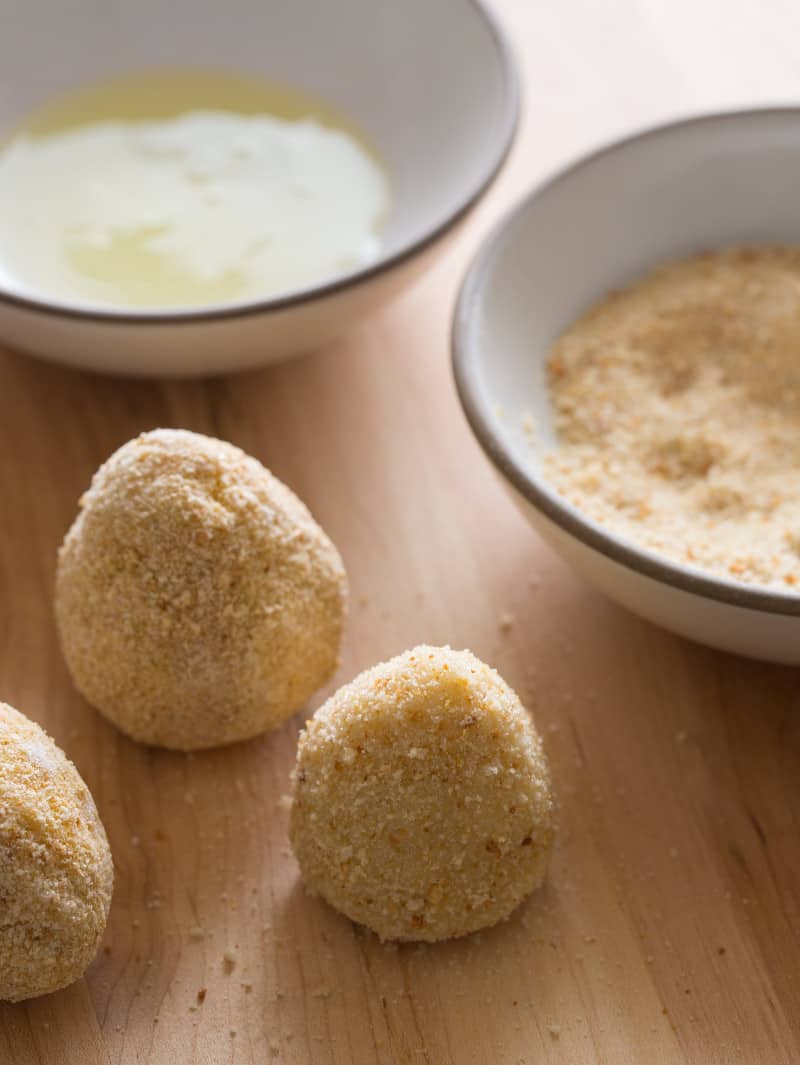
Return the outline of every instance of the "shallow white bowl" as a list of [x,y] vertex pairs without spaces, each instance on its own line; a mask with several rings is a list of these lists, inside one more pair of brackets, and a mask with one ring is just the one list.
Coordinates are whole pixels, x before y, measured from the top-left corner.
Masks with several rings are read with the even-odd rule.
[[232,0],[218,4],[194,0],[80,0],[56,4],[48,0],[4,0],[0,37],[0,136],[33,107],[71,87],[150,65],[215,67],[295,86],[323,99],[358,125],[374,143],[389,169],[393,199],[381,257],[369,267],[283,297],[187,311],[143,313],[61,303],[0,287],[0,338],[20,348],[72,366],[126,375],[181,376],[228,372],[267,363],[313,347],[341,333],[411,281],[493,179],[510,147],[519,113],[517,79],[507,47],[495,23],[477,0]]
[[[592,302],[667,259],[734,243],[800,243],[800,109],[782,108],[704,116],[646,131],[596,152],[559,173],[534,192],[492,232],[467,274],[456,311],[453,334],[454,370],[461,401],[473,431],[531,523],[573,567],[612,598],[649,620],[699,642],[748,656],[794,664],[800,664],[800,596],[737,583],[670,561],[611,533],[559,496],[541,473],[541,454],[555,443],[545,373],[546,352],[555,338]],[[544,447],[533,449],[521,423],[531,413]]]

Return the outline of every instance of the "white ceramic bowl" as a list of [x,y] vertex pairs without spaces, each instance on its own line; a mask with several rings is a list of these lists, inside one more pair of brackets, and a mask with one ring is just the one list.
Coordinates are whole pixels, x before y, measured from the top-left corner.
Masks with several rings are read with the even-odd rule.
[[473,431],[531,523],[573,567],[612,598],[647,619],[694,640],[740,654],[792,664],[800,664],[800,596],[737,583],[670,561],[609,532],[558,495],[541,473],[540,456],[521,427],[525,413],[532,413],[546,450],[554,441],[545,372],[546,353],[553,340],[592,302],[665,260],[734,243],[800,243],[800,109],[781,108],[704,116],[649,130],[600,150],[564,170],[533,192],[488,238],[465,279],[456,312],[453,339],[455,377],[462,404]]
[[7,288],[0,289],[0,337],[13,345],[69,365],[110,373],[156,376],[203,375],[247,368],[283,358],[332,339],[406,285],[421,271],[444,238],[486,189],[509,150],[518,118],[518,87],[512,60],[498,28],[478,0],[233,0],[221,4],[194,0],[73,0],[4,0],[0,38],[0,135],[32,108],[70,87],[149,66],[205,66],[265,77],[317,95],[354,121],[379,149],[391,177],[393,201],[381,258],[365,269],[274,299],[175,312],[139,313],[65,304],[46,297],[29,299]]

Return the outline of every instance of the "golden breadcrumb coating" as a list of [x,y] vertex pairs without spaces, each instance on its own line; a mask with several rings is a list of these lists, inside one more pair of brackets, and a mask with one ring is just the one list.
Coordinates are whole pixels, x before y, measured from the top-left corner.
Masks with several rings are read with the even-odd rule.
[[338,691],[317,711],[300,736],[289,835],[307,887],[358,923],[365,924],[385,940],[437,940],[468,934],[504,919],[543,880],[554,834],[555,805],[541,740],[514,691],[491,669],[468,651],[421,646],[366,671]]
[[60,550],[56,587],[56,615],[65,657],[77,687],[85,697],[130,737],[145,743],[184,750],[210,747],[249,738],[284,721],[327,681],[337,666],[346,600],[346,577],[339,553],[299,499],[256,460],[231,444],[186,431],[164,429],[145,433],[123,446],[98,470]]
[[107,837],[88,789],[72,763],[39,726],[5,703],[0,703],[0,1000],[17,1001],[57,990],[78,980],[93,958],[106,924],[112,893],[113,867]]

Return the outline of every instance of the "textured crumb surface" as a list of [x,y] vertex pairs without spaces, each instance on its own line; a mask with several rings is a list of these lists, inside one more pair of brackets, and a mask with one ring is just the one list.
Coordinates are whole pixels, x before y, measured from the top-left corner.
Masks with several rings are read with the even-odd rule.
[[15,1001],[55,991],[78,979],[93,959],[105,927],[112,894],[113,867],[106,835],[91,795],[72,763],[39,726],[6,704],[0,703],[0,1000]]
[[75,683],[86,698],[131,737],[146,743],[185,750],[214,746],[248,738],[285,720],[330,678],[337,665],[345,610],[346,578],[339,554],[302,502],[260,463],[228,443],[183,430],[155,430],[125,444],[99,469],[59,552],[55,609],[64,653]]
[[794,473],[800,463],[800,247],[732,248],[669,264],[594,307],[564,334],[552,351],[548,369],[560,446],[546,460],[545,473],[563,495],[601,524],[654,551],[734,580],[793,589],[800,585],[800,483]]
[[467,651],[421,646],[368,670],[337,691],[316,713],[300,736],[289,834],[307,886],[353,920],[372,928],[382,939],[435,940],[467,934],[504,919],[543,879],[554,833],[554,801],[541,741],[519,699],[499,675]]

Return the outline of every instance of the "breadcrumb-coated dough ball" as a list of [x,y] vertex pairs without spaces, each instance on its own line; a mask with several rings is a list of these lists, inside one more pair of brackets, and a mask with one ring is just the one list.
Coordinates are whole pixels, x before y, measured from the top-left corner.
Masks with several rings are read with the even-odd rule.
[[0,702],[0,1000],[17,1001],[58,990],[77,980],[93,959],[106,924],[112,894],[113,866],[107,838],[91,795],[73,764],[38,725],[5,703]]
[[544,878],[554,833],[555,805],[541,740],[514,691],[490,668],[469,652],[423,645],[366,671],[336,692],[313,716],[299,740],[289,835],[306,885],[354,921],[369,927],[385,940],[438,940],[470,933],[505,919]]
[[59,552],[56,588],[56,614],[64,654],[76,686],[88,700],[130,737],[148,744],[186,750],[211,747],[249,738],[284,721],[327,681],[337,667],[346,601],[346,577],[339,553],[299,499],[256,460],[231,444],[185,430],[149,431],[124,445],[98,470]]

